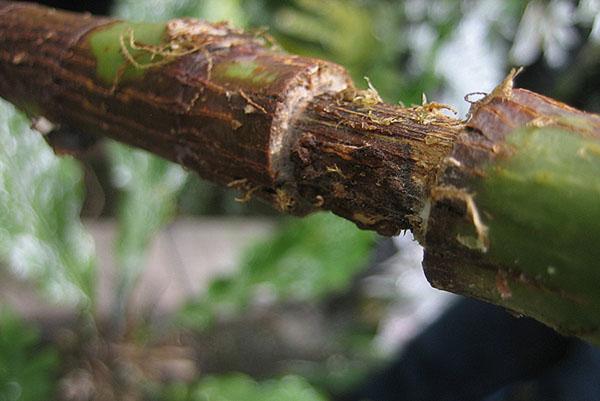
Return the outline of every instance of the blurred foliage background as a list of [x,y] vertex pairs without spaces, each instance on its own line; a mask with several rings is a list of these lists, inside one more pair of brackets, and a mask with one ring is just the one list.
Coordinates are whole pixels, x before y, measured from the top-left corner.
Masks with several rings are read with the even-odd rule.
[[[1,274],[37,284],[46,303],[75,307],[72,320],[61,322],[26,321],[2,307],[0,314],[0,401],[33,400],[137,399],[218,401],[235,400],[321,401],[332,399],[357,383],[372,369],[393,354],[377,347],[385,316],[410,296],[396,285],[398,272],[376,263],[378,251],[390,244],[331,215],[316,215],[300,220],[280,217],[260,203],[236,203],[235,194],[212,185],[170,163],[142,151],[107,141],[96,151],[80,160],[55,156],[27,119],[8,103],[0,101],[0,248]],[[458,106],[463,115],[469,105],[461,99],[470,92],[491,90],[512,65],[528,65],[518,84],[594,112],[600,110],[597,86],[600,82],[600,0],[567,1],[381,0],[118,0],[88,4],[91,10],[136,20],[159,20],[185,16],[228,21],[237,26],[252,29],[266,27],[286,51],[333,60],[348,68],[358,85],[367,86],[363,78],[367,75],[385,100],[409,105],[421,102],[423,96]],[[277,230],[243,253],[238,274],[219,278],[176,313],[154,324],[127,313],[131,295],[147,263],[148,249],[157,233],[178,216],[265,216],[277,222]],[[90,221],[116,217],[118,234],[113,256],[118,267],[113,308],[108,323],[98,316],[94,289],[97,264],[93,241],[81,220]],[[309,356],[287,349],[269,328],[283,317],[306,327],[314,326],[313,353]],[[155,374],[154,360],[165,362],[171,374]],[[71,9],[86,7],[86,2],[73,2]]]

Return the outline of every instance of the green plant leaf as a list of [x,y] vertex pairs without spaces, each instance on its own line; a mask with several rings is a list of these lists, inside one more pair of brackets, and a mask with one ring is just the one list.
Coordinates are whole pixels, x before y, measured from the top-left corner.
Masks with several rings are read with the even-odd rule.
[[122,191],[118,207],[118,234],[116,246],[116,256],[120,277],[117,292],[118,302],[122,304],[127,302],[127,298],[145,264],[146,253],[151,241],[160,228],[169,221],[174,213],[176,204],[176,196],[183,185],[187,175],[181,167],[166,161],[141,150],[136,150],[112,141],[108,146],[114,183]]
[[319,44],[331,55],[337,60],[345,65],[356,65],[372,59],[373,53],[377,51],[376,40],[372,33],[373,23],[372,16],[369,10],[351,2],[340,0],[333,0],[325,2],[317,0],[296,0],[294,4],[299,7],[283,7],[277,13],[274,22],[281,31],[291,36],[310,42]]
[[143,2],[132,0],[122,0],[117,2],[114,11],[115,14],[130,20],[143,21],[163,21],[170,18],[183,17],[203,18],[210,21],[217,21],[226,20],[239,27],[244,26],[246,20],[242,11],[241,4],[242,0],[206,0],[202,1],[190,0],[156,0]]
[[241,271],[231,277],[215,280],[206,293],[198,300],[188,305],[180,315],[183,323],[192,327],[202,328],[211,323],[215,315],[229,315],[240,312],[258,297],[276,301],[317,301],[330,293],[345,289],[359,269],[365,265],[375,238],[373,233],[360,230],[351,223],[331,214],[321,213],[301,219],[290,219],[273,235],[258,243],[247,251],[241,261]]
[[28,119],[4,101],[0,101],[0,256],[17,276],[34,280],[43,287],[53,300],[67,302],[90,302],[93,298],[93,286],[95,259],[93,241],[80,222],[79,217],[83,195],[81,168],[73,158],[55,156],[40,134],[30,129]]
[[297,376],[286,376],[280,379],[275,379],[262,382],[257,382],[245,375],[239,374],[207,377],[195,386],[178,385],[170,388],[162,399],[172,401],[237,401],[241,400],[248,401],[325,401],[328,399],[315,389],[305,380]]
[[55,350],[45,347],[41,350],[37,332],[32,328],[26,326],[13,314],[0,308],[0,401],[38,401],[51,399],[58,374],[58,355]]

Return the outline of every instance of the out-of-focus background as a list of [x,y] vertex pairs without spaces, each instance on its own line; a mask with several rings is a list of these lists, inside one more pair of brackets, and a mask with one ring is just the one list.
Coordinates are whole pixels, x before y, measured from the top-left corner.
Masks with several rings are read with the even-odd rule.
[[[167,161],[107,140],[79,158],[55,156],[27,119],[5,101],[0,101],[0,401],[72,400],[307,401],[332,400],[357,385],[372,371],[384,365],[413,337],[452,303],[453,296],[429,288],[419,266],[422,252],[408,232],[394,239],[380,238],[328,213],[298,219],[283,217],[258,202],[238,203],[235,191],[219,188]],[[421,0],[148,0],[80,1],[44,1],[60,8],[113,15],[135,20],[158,20],[186,16],[229,21],[237,27],[268,30],[286,51],[333,60],[347,67],[358,84],[366,87],[366,76],[386,101],[419,104],[426,98],[454,105],[464,117],[469,105],[462,98],[470,92],[490,92],[512,66],[527,66],[516,83],[589,111],[600,111],[600,0],[567,1]]]

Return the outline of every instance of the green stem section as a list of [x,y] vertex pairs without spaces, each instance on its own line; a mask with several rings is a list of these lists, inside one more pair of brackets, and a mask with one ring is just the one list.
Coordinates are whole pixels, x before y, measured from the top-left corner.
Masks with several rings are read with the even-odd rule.
[[148,66],[163,61],[164,57],[158,56],[159,58],[148,51],[134,48],[136,42],[152,46],[158,46],[166,40],[166,23],[135,23],[121,22],[112,25],[107,29],[101,30],[95,34],[90,36],[89,41],[92,52],[97,61],[97,76],[107,84],[113,84],[118,79],[125,81],[138,79],[143,76],[145,69],[133,66],[126,57],[130,57],[142,66]]
[[428,277],[434,286],[462,293],[502,305],[518,313],[534,317],[566,334],[576,335],[600,344],[600,204],[600,120],[598,116],[580,112],[557,102],[523,90],[514,90],[506,85],[473,107],[471,119],[466,124],[473,129],[460,138],[447,162],[447,167],[434,188],[426,244],[425,266]]

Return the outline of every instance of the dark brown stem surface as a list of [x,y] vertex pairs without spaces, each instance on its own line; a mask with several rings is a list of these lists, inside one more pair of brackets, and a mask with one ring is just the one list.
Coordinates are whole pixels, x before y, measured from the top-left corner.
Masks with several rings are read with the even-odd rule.
[[303,198],[312,199],[322,207],[353,221],[360,227],[375,230],[384,235],[396,235],[403,229],[413,228],[416,232],[421,232],[421,211],[440,164],[451,150],[457,134],[463,129],[462,123],[442,114],[436,104],[407,108],[381,103],[366,105],[354,100],[357,95],[350,93],[350,97],[342,95],[322,95],[310,103],[294,124],[298,140],[293,150],[293,158],[295,169],[295,181]]
[[[170,43],[185,34],[186,44],[194,45],[194,51],[143,71],[138,79],[104,81],[97,72],[104,54],[95,54],[91,44],[93,36],[118,26],[118,21],[62,12],[29,4],[0,2],[0,95],[35,116],[41,115],[58,125],[65,125],[100,136],[107,136],[162,156],[199,173],[202,177],[241,190],[245,199],[256,196],[289,213],[301,215],[316,209],[328,209],[355,222],[361,227],[373,229],[385,235],[397,234],[400,230],[419,226],[418,215],[440,161],[449,151],[463,124],[442,114],[435,105],[406,108],[382,103],[374,90],[360,91],[354,89],[344,69],[333,63],[286,54],[270,47],[263,38],[241,32],[222,24],[214,25],[195,20],[174,20],[165,25],[165,42]],[[125,30],[116,40],[128,41]],[[128,50],[121,48],[119,57]]]

